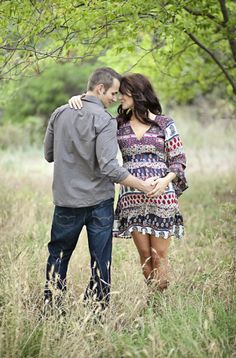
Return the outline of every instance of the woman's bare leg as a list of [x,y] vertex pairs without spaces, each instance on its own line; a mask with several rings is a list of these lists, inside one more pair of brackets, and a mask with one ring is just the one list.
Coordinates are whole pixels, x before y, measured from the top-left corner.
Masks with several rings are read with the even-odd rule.
[[158,282],[159,287],[162,288],[167,288],[168,282],[168,251],[170,244],[170,238],[166,239],[154,237],[155,236],[150,236],[151,246],[152,265],[153,269],[153,279]]
[[140,261],[142,268],[144,276],[147,280],[151,278],[152,278],[152,274],[153,270],[151,252],[151,246],[150,235],[146,234],[141,234],[140,232],[136,231],[131,233],[135,244],[139,253],[140,259]]

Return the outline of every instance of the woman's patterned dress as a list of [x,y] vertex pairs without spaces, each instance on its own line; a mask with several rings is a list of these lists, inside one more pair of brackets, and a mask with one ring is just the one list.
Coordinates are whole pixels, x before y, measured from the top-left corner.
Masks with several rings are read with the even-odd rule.
[[118,131],[118,141],[123,159],[123,166],[133,175],[144,180],[153,176],[164,177],[170,172],[174,172],[176,176],[175,180],[169,184],[164,193],[158,197],[149,198],[142,192],[134,188],[121,186],[115,216],[114,231],[114,236],[127,238],[131,237],[131,232],[137,231],[143,234],[149,234],[158,237],[167,238],[172,235],[181,238],[184,232],[183,227],[183,219],[179,211],[178,201],[177,197],[187,188],[187,184],[184,174],[186,160],[181,141],[173,120],[164,116],[156,116],[155,121],[159,126],[153,124],[144,134],[140,141],[136,136],[129,123],[121,125]]

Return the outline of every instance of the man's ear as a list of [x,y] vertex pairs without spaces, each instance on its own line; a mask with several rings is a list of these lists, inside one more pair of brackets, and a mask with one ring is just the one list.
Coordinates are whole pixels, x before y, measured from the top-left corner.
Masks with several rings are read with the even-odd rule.
[[96,86],[97,92],[99,95],[103,95],[104,93],[104,85],[103,84],[99,84]]

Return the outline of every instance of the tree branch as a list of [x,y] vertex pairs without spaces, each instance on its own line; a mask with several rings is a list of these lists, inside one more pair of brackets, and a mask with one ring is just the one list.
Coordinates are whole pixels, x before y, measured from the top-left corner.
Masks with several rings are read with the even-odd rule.
[[228,72],[217,58],[216,55],[203,45],[192,33],[185,31],[185,32],[195,44],[206,52],[213,60],[221,70],[224,74],[228,81],[231,85],[233,90],[233,92],[236,96],[236,84],[233,79]]
[[219,0],[220,5],[222,14],[223,16],[224,21],[223,24],[226,25],[229,19],[227,10],[226,5],[224,0]]
[[[236,64],[236,38],[235,40],[236,34],[236,28],[234,27],[235,28],[227,29],[227,33],[226,35],[229,42],[233,57]],[[219,0],[220,5],[222,14],[224,20],[222,24],[225,28],[227,28],[227,24],[229,20],[228,9],[227,11],[226,5],[226,1],[224,0]]]
[[210,19],[216,21],[215,15],[214,17],[212,14],[208,13],[202,13],[201,11],[194,9],[190,9],[190,8],[186,6],[182,7],[189,13],[196,16],[208,17]]

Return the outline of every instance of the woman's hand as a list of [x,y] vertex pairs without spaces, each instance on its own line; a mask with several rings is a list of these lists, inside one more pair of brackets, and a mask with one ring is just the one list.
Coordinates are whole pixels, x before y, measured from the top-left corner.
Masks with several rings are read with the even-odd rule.
[[165,192],[167,185],[168,187],[169,181],[165,176],[164,178],[160,178],[154,179],[153,184],[152,184],[154,187],[152,191],[147,194],[148,197],[152,197],[159,196]]
[[171,172],[166,175],[166,176],[162,178],[154,177],[147,179],[149,180],[153,180],[152,186],[154,187],[152,191],[151,191],[146,195],[149,197],[153,197],[162,195],[165,191],[170,182],[175,179],[176,175],[175,173]]
[[70,108],[75,109],[81,109],[83,106],[82,100],[81,100],[85,95],[86,94],[81,94],[83,95],[74,96],[70,98],[68,102],[70,107]]

